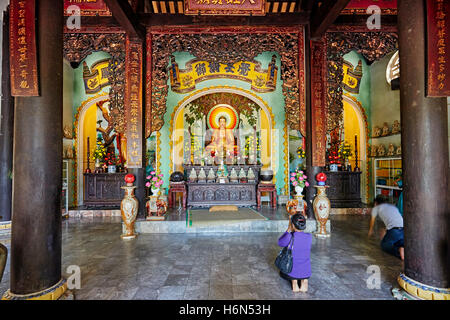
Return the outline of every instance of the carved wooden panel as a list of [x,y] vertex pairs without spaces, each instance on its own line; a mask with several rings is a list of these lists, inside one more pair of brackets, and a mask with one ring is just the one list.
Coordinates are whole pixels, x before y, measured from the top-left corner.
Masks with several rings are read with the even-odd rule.
[[187,183],[188,194],[187,197],[187,205],[197,207],[208,207],[214,205],[223,205],[252,206],[256,206],[256,183],[227,183],[223,184],[217,183]]
[[392,51],[398,49],[398,37],[396,33],[392,32],[352,32],[327,32],[327,59],[328,69],[327,82],[328,86],[327,93],[327,132],[330,132],[339,126],[342,120],[343,114],[343,104],[342,100],[343,90],[342,86],[343,72],[342,66],[343,64],[343,56],[353,50],[355,50],[366,58],[369,63],[379,60]]
[[120,204],[124,196],[124,190],[120,187],[125,185],[124,177],[127,173],[102,173],[100,174],[84,174],[85,182],[84,200],[83,201],[85,206],[105,206],[120,207]]
[[125,34],[121,33],[102,34],[96,33],[64,33],[64,58],[73,63],[80,63],[90,54],[95,51],[103,51],[109,53],[111,56],[108,73],[108,78],[111,85],[109,95],[110,99],[109,103],[110,113],[116,132],[121,133],[125,132],[124,88],[125,82]]

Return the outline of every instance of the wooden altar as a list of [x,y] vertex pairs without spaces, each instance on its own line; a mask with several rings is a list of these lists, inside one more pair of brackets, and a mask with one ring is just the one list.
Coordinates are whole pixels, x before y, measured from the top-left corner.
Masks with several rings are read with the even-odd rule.
[[124,190],[120,188],[126,184],[124,180],[126,173],[85,173],[84,176],[85,181],[84,196],[83,202],[86,207],[114,207],[119,208],[124,195]]
[[217,177],[218,166],[204,165],[206,166],[184,165],[185,176],[188,181],[187,184],[187,207],[209,207],[215,205],[257,206],[257,186],[259,182],[259,175],[262,165],[227,165],[229,174],[234,167],[238,175],[242,167],[247,176],[249,168],[251,168],[255,175],[255,181],[243,183],[244,182],[238,182],[218,183],[217,181],[209,182],[189,182],[189,175],[192,169],[194,169],[198,175],[202,167],[207,175],[210,169],[212,169]]
[[327,176],[327,185],[331,186],[327,190],[327,196],[329,199],[333,208],[352,208],[361,206],[360,183],[360,178],[361,172],[357,172],[339,171],[335,172],[328,171],[324,172]]

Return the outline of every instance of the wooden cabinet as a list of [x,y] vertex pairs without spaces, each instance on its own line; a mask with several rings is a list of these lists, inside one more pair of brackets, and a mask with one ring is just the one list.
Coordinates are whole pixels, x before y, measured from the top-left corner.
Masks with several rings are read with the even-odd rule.
[[328,171],[324,173],[327,175],[327,185],[329,185],[329,188],[327,188],[326,192],[329,199],[333,208],[352,208],[361,206],[360,183],[360,178],[361,172],[354,172],[340,171],[334,172]]
[[126,184],[124,180],[126,173],[102,173],[96,174],[92,173],[83,174],[85,179],[84,190],[84,205],[88,207],[112,207],[119,208],[124,195],[124,190],[120,188]]

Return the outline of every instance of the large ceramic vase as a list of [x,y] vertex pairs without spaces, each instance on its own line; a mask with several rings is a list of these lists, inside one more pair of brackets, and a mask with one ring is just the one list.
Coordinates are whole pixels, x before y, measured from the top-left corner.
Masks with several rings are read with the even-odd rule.
[[125,189],[125,195],[121,203],[121,215],[125,226],[125,230],[121,236],[122,239],[134,239],[137,235],[134,230],[134,226],[138,211],[138,201],[134,194],[134,190],[137,186],[124,186],[120,188]]
[[328,220],[331,206],[330,201],[326,195],[326,188],[329,186],[321,186],[317,185],[319,186],[315,186],[317,190],[317,194],[313,202],[313,208],[315,215],[317,223],[317,232],[314,234],[318,237],[329,237],[330,235],[326,230],[326,224]]

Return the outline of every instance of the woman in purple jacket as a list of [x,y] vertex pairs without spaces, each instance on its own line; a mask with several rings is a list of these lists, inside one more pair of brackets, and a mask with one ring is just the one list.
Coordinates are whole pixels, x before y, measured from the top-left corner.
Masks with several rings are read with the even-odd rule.
[[[312,237],[310,233],[301,232],[306,228],[306,220],[303,215],[296,213],[290,219],[289,226],[286,232],[279,238],[278,243],[279,247],[286,247],[289,243],[292,236],[294,236],[292,249],[293,265],[292,270],[289,274],[285,274],[280,271],[280,276],[292,282],[292,290],[295,292],[307,292],[308,288],[308,279],[311,275],[310,253]],[[302,282],[301,283],[300,289],[298,285],[298,281]]]

